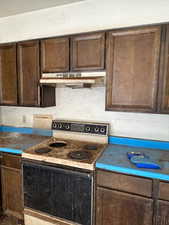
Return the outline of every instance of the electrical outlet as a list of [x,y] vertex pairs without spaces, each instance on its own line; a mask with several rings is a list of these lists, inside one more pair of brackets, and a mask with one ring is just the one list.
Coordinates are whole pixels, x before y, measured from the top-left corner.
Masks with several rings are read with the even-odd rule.
[[24,114],[22,117],[22,123],[26,123],[26,116]]

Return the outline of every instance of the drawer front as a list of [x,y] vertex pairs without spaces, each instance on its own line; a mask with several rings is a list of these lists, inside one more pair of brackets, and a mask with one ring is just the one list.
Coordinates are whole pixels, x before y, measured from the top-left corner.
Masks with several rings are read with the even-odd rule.
[[169,200],[169,182],[160,182],[159,193],[159,199],[168,200]]
[[21,156],[19,155],[10,154],[6,153],[3,153],[2,156],[2,165],[7,167],[19,169],[21,168]]
[[138,194],[139,195],[151,197],[152,195],[152,180],[144,178],[127,175],[111,172],[99,170],[97,172],[97,185],[109,188],[126,192]]

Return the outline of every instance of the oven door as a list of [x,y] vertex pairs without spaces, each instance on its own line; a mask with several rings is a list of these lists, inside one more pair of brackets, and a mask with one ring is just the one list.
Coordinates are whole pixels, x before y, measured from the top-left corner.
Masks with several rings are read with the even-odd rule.
[[26,162],[23,162],[23,173],[24,195],[24,206],[29,208],[43,212],[48,214],[54,216],[72,221],[80,224],[87,225],[92,225],[92,194],[93,190],[92,189],[93,184],[92,176],[90,173],[74,171],[72,170],[59,168]]

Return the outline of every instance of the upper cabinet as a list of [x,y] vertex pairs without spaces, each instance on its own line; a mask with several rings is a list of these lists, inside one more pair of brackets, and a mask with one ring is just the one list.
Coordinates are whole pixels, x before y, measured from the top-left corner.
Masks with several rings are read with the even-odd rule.
[[70,37],[60,38],[46,39],[41,41],[41,56],[42,72],[57,72],[80,71],[90,71],[103,70],[105,67],[105,32],[100,32],[102,33],[97,33],[78,35]]
[[159,100],[158,108],[158,112],[163,113],[169,113],[169,25],[165,25],[167,26],[163,26],[162,39],[161,57],[160,64],[160,74],[161,78],[159,81],[159,96],[158,100]]
[[88,34],[78,35],[71,38],[71,70],[74,71],[99,70],[103,70],[105,65],[105,34],[106,33],[103,32],[99,33]]
[[16,59],[16,44],[8,44],[4,45],[1,45],[0,48],[0,104],[3,105],[16,105],[17,103],[17,78]]
[[39,45],[39,41],[28,41],[20,43],[0,45],[0,105],[28,106],[43,106],[41,107],[54,106],[55,104],[55,88],[43,85],[42,88],[39,84],[40,74],[40,61],[39,54],[40,56]]
[[62,37],[49,38],[40,40],[27,41],[18,43],[6,44],[0,45],[0,105],[7,105],[36,106],[55,106],[55,88],[51,86],[39,85],[39,80],[42,73],[69,72],[73,72],[106,70],[106,110],[117,111],[137,112],[158,113],[169,113],[169,24],[161,24],[163,25],[147,26],[141,27],[98,32],[73,35]]
[[20,105],[29,106],[33,106],[31,105],[38,106],[39,104],[39,88],[38,84],[40,76],[39,59],[39,42],[37,41],[29,41],[27,42],[23,42],[18,44],[18,72],[19,100]]
[[39,86],[40,72],[40,68],[39,47],[39,41],[25,41],[27,42],[22,42],[18,44],[17,52],[18,54],[18,76],[19,98],[19,105],[26,106],[41,106],[45,107],[50,106],[54,106],[55,104],[55,88],[53,87],[45,86],[41,87]]
[[116,31],[112,31],[108,33],[107,44],[107,85],[106,108],[108,110],[128,111],[143,112],[156,112],[157,108],[157,100],[159,72],[160,43],[161,34],[161,30],[160,26],[149,26],[151,27],[137,28],[125,29]]
[[41,43],[41,56],[42,72],[64,72],[69,71],[69,38],[65,37],[67,38],[57,38],[42,40]]

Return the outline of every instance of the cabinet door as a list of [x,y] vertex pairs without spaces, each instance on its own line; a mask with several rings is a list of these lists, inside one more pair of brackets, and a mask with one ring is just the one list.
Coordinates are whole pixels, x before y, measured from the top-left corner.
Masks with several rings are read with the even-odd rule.
[[42,107],[44,107],[55,106],[56,104],[55,91],[55,87],[44,85],[40,88],[40,95],[41,103],[40,103]]
[[42,72],[64,72],[69,70],[69,38],[55,38],[51,39],[41,40],[41,56]]
[[20,105],[27,106],[38,106],[40,103],[40,93],[38,84],[40,76],[39,67],[39,42],[37,41],[30,41],[26,42],[20,43],[18,45],[18,65],[19,85],[19,99]]
[[162,42],[161,59],[160,73],[161,77],[160,81],[159,94],[159,107],[158,111],[161,113],[169,113],[169,25],[165,25],[167,26],[163,26]]
[[155,112],[157,104],[158,71],[159,67],[159,54],[160,46],[161,26],[151,26],[153,27],[141,28],[129,29],[116,31],[112,31],[108,33],[107,47],[107,84],[106,109],[109,110],[125,111],[146,112]]
[[14,44],[10,44],[8,45],[4,45],[0,46],[0,104],[9,105],[17,105],[17,81],[16,62],[16,45]]
[[2,185],[1,176],[2,178],[1,173],[1,165],[2,153],[0,153],[0,217],[3,213],[2,208]]
[[105,47],[105,33],[95,33],[93,34],[89,34],[79,35],[71,38],[71,70],[77,71],[90,70],[99,70],[104,69]]
[[163,201],[159,200],[157,204],[158,205],[157,208],[157,212],[155,225],[168,225],[169,223],[169,202],[165,201]]
[[102,188],[98,188],[97,190],[96,215],[96,224],[99,225],[152,225],[153,211],[153,201],[150,199],[134,195],[106,189]]
[[23,218],[23,203],[22,199],[21,182],[21,174],[20,170],[14,168],[6,167],[2,166],[1,173],[2,171],[2,190],[3,196],[2,194],[3,200],[3,209],[5,213],[5,214],[14,216],[21,219]]

